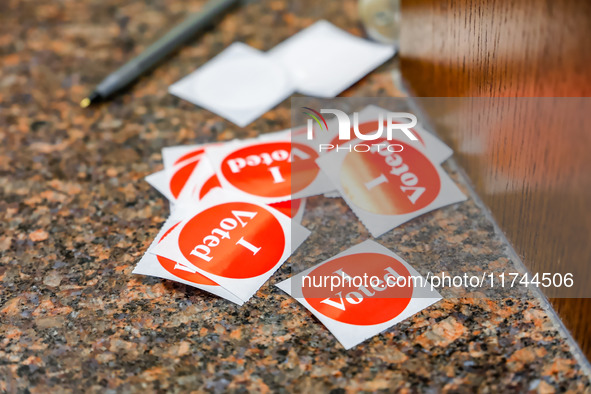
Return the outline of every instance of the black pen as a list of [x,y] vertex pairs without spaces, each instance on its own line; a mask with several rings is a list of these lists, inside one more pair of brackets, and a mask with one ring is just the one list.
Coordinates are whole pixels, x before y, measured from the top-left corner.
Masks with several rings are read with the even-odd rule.
[[105,78],[95,89],[90,95],[81,101],[80,106],[85,108],[94,102],[104,99],[128,85],[142,74],[153,67],[160,61],[174,51],[201,30],[207,27],[220,15],[240,0],[210,0],[201,11],[190,16],[149,47],[139,55]]

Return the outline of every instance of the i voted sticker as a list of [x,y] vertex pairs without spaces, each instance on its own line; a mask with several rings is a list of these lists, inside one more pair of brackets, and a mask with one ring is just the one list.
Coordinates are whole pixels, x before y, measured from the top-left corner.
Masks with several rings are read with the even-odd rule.
[[286,243],[286,235],[278,218],[262,206],[245,202],[229,202],[213,206],[199,213],[190,219],[183,227],[178,235],[178,245],[183,256],[190,264],[182,268],[193,273],[195,266],[213,275],[237,279],[253,278],[262,275],[271,269],[281,258],[284,252]]
[[[412,298],[413,288],[412,283],[407,283],[403,286],[389,287],[385,284],[391,277],[406,276],[410,275],[408,270],[402,262],[390,256],[378,253],[356,253],[335,258],[319,266],[307,274],[308,279],[303,283],[302,290],[303,296],[312,308],[323,315],[340,322],[355,325],[371,325],[380,324],[391,320],[404,311]],[[339,283],[331,282],[331,288],[325,287],[324,278],[332,278],[333,276],[340,277]],[[372,280],[345,280],[348,278],[375,278]]]
[[223,188],[247,197],[253,197],[262,202],[267,204],[305,197],[329,191],[332,187],[321,172],[315,160],[319,157],[317,152],[306,144],[284,139],[273,141],[266,139],[261,139],[257,141],[209,148],[205,151],[210,160]]
[[272,274],[307,237],[310,233],[296,222],[292,224],[290,218],[271,207],[252,200],[242,200],[234,199],[221,192],[212,192],[195,207],[193,212],[175,228],[171,232],[162,242],[155,246],[152,252],[175,262],[175,269],[193,273],[200,273],[246,302]]
[[298,300],[326,326],[346,349],[350,348],[400,322],[441,299],[440,294],[431,289],[426,280],[413,268],[397,255],[374,241],[365,241],[324,262],[276,285]]
[[[199,273],[195,272],[188,272],[182,269],[178,269],[177,263],[174,261],[161,256],[156,255],[157,260],[164,269],[173,275],[190,282],[195,284],[211,286],[219,286],[218,284]],[[176,223],[162,235],[162,238],[158,242],[165,238],[179,223]]]
[[345,155],[340,172],[339,181],[348,199],[354,204],[365,211],[380,215],[399,215],[411,213],[425,208],[435,200],[441,191],[441,180],[437,169],[424,154],[417,149],[401,142],[402,151],[392,152],[386,149],[376,150],[365,152],[355,152]]
[[[364,149],[336,150],[319,158],[317,163],[333,182],[339,192],[351,208],[368,229],[373,236],[377,237],[405,222],[435,209],[467,199],[445,172],[437,165],[432,163],[423,151],[407,142],[397,141],[395,145],[386,140],[377,140],[371,147],[363,145]],[[350,141],[349,147],[355,146],[360,140]]]
[[217,283],[197,272],[190,273],[185,270],[179,269],[175,261],[158,255],[152,254],[151,250],[164,239],[178,226],[179,222],[172,218],[166,222],[151,246],[148,251],[137,264],[133,272],[134,274],[138,274],[157,277],[182,283],[197,288],[226,299],[239,305],[244,303],[241,299],[217,284]]
[[[211,191],[222,186],[209,161],[207,158],[203,158],[195,168],[186,183],[184,188],[178,198],[177,202],[179,206],[186,206],[196,203],[201,200]],[[299,223],[303,215],[305,204],[305,199],[299,199],[295,200],[288,200],[276,203],[268,204],[272,207],[295,220]]]

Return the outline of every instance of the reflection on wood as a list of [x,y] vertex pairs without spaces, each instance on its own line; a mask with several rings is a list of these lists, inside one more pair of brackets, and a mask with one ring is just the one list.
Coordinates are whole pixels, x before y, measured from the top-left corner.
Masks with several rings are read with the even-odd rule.
[[[529,269],[535,272],[574,272],[576,285],[568,295],[589,295],[586,289],[591,251],[591,212],[587,204],[591,193],[591,170],[587,150],[591,148],[590,99],[575,98],[591,95],[591,43],[591,2],[584,0],[567,0],[559,3],[534,0],[511,2],[476,0],[441,1],[427,0],[402,0],[401,69],[410,89],[416,96],[431,97],[483,96],[488,97],[523,97],[546,96],[545,100],[461,99],[437,105],[424,99],[423,103],[442,136],[456,151],[456,157]],[[591,352],[591,300],[553,299],[553,304],[588,356]],[[552,98],[557,96],[575,97],[570,99]],[[565,295],[547,292],[548,295]]]

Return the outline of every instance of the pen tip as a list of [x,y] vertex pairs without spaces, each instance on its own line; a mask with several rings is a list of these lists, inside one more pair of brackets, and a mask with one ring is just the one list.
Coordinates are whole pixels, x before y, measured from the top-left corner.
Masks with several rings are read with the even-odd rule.
[[86,97],[80,103],[80,107],[85,108],[87,108],[91,103],[91,102],[90,98]]

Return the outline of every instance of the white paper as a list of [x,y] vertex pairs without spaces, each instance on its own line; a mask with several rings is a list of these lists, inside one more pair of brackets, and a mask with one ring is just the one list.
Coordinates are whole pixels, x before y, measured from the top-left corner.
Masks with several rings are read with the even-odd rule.
[[293,84],[283,67],[278,64],[267,55],[243,43],[234,43],[217,56],[195,71],[169,87],[170,93],[207,109],[233,122],[239,126],[244,127],[292,94],[294,90]]
[[352,35],[338,28],[325,20],[321,20],[282,42],[268,52],[269,56],[281,64],[289,73],[294,82],[297,91],[306,95],[329,98],[335,97],[395,54],[395,47],[377,43]]
[[349,34],[326,21],[321,20],[284,41],[266,53],[261,52],[243,43],[234,43],[197,70],[168,87],[170,93],[209,110],[243,127],[247,125],[296,91],[308,95],[323,97],[335,97],[395,54],[395,47],[377,43]]

